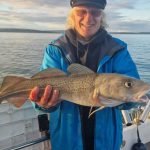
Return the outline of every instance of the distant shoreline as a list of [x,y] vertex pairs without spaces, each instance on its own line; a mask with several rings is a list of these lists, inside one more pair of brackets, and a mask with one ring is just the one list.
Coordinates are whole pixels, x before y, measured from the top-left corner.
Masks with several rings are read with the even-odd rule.
[[[2,28],[1,27],[0,32],[7,32],[22,33],[55,33],[53,34],[60,33],[64,33],[64,30],[45,30],[41,31],[43,30],[39,30],[25,29],[16,29],[6,28]],[[109,32],[112,34],[150,34],[150,32]]]
[[18,33],[16,32],[21,33],[62,33],[65,31],[63,30],[42,30],[44,31],[40,30],[24,29],[6,29],[8,28],[4,29],[5,28],[2,29],[1,27],[0,32],[13,32]]

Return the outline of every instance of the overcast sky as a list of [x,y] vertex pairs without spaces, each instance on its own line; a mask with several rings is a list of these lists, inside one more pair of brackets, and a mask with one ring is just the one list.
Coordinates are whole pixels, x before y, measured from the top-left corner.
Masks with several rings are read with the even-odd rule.
[[[70,4],[70,0],[0,0],[0,28],[24,28],[31,29],[46,30],[61,29],[65,29],[65,27],[66,17],[70,9],[69,2]],[[109,26],[107,29],[110,31],[129,31],[138,32],[142,31],[146,32],[150,32],[150,0],[107,0],[107,5],[105,10],[107,18],[107,22]]]

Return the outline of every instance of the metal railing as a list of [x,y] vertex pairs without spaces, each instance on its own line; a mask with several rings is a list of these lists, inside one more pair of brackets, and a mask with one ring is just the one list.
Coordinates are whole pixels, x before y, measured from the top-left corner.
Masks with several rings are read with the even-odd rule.
[[[150,112],[150,100],[149,100],[147,104],[143,110],[142,114],[139,116],[139,121],[142,123],[144,123]],[[128,126],[129,126],[133,124],[133,119],[132,121],[131,116],[128,110],[122,110],[122,113],[125,125]],[[150,98],[150,96],[148,97]]]
[[19,144],[5,149],[1,149],[4,150],[18,150],[34,145],[45,141],[50,140],[49,125],[48,115],[46,114],[41,114],[43,115],[38,115],[38,121],[39,127],[39,131],[43,133],[44,136],[43,136],[40,138],[30,141]]
[[46,136],[40,138],[27,142],[20,144],[17,145],[6,149],[2,149],[5,150],[19,150],[33,145],[46,141],[50,139],[50,137],[48,133]]
[[[40,138],[30,141],[20,144],[17,145],[9,148],[3,149],[4,150],[18,150],[34,145],[45,141],[50,140],[49,125],[48,117],[47,114],[41,114],[43,115],[39,115],[38,118],[39,127],[39,131],[44,133],[44,136]],[[124,122],[126,126],[129,126],[133,124],[133,120],[131,118],[129,111],[125,110],[122,110],[122,114],[124,119]],[[150,101],[149,101],[146,106],[141,115],[139,119],[140,119],[141,122],[144,122],[146,119],[150,111]]]

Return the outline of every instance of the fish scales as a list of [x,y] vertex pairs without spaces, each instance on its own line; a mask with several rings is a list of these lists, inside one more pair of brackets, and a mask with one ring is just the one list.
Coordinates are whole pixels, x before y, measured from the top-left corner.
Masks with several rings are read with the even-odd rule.
[[90,99],[91,101],[94,89],[94,83],[93,85],[95,78],[95,74],[91,74],[89,75],[80,75],[65,77],[56,77],[48,79],[46,79],[42,82],[37,79],[32,79],[32,81],[30,81],[35,83],[32,83],[32,87],[37,86],[42,87],[40,88],[45,88],[46,85],[50,84],[54,89],[58,89],[60,92],[60,98],[65,99],[69,99],[67,100],[78,104],[90,105],[85,103],[90,103],[86,100]]
[[66,86],[58,87],[58,88],[60,91],[60,95],[62,99],[66,99],[72,102],[74,102],[78,104],[83,105],[83,104],[87,106],[90,100],[92,104],[92,98],[94,90],[95,75],[78,75],[80,76],[68,77]]
[[3,81],[0,90],[0,103],[5,100],[14,105],[18,107],[22,106],[25,101],[27,100],[29,95],[31,91],[35,86],[39,86],[43,92],[46,86],[47,85],[51,85],[54,89],[58,89],[60,93],[60,99],[69,101],[78,104],[86,106],[96,106],[100,107],[102,106],[109,107],[113,107],[121,104],[127,102],[146,102],[148,99],[146,95],[150,90],[150,84],[140,80],[130,77],[123,75],[112,73],[107,73],[97,74],[88,68],[84,66],[77,64],[73,64],[68,67],[68,71],[71,75],[68,75],[60,70],[56,69],[47,69],[40,72],[36,74],[30,79],[22,77],[12,76],[6,76]]

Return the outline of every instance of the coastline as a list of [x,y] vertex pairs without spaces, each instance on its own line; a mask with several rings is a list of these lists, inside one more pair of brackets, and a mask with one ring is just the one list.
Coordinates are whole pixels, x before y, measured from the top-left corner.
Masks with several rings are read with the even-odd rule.
[[[17,29],[13,28],[0,28],[0,32],[8,32],[23,33],[55,33],[53,34],[58,33],[62,33],[65,31],[63,30],[40,30],[26,29],[19,29],[15,28]],[[111,32],[111,31],[108,33],[115,34],[150,34],[150,32]]]

